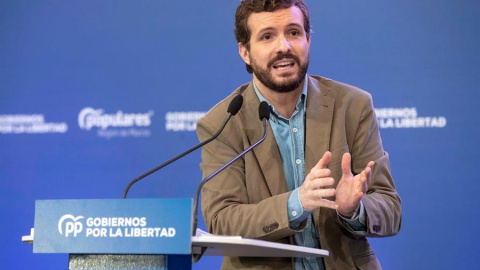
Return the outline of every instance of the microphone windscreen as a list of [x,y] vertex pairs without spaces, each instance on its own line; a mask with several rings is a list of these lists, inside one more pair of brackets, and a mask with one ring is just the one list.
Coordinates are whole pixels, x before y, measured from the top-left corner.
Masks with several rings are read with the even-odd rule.
[[270,112],[270,107],[266,101],[262,101],[259,106],[259,116],[260,120],[263,120],[265,117],[268,121],[269,118]]
[[227,112],[231,114],[232,115],[236,115],[240,109],[243,103],[243,96],[239,94],[232,100],[228,107]]

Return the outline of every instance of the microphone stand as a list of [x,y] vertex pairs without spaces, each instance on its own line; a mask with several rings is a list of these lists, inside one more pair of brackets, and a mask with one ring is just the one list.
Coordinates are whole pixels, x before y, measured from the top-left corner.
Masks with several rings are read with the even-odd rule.
[[242,105],[243,101],[243,96],[238,95],[230,102],[228,109],[228,114],[223,123],[221,127],[212,137],[197,145],[191,148],[177,156],[154,168],[139,176],[133,179],[127,186],[124,191],[122,198],[125,199],[130,188],[134,184],[144,178],[159,170],[175,161],[192,152],[217,138],[224,128],[232,116],[236,114],[240,109]]

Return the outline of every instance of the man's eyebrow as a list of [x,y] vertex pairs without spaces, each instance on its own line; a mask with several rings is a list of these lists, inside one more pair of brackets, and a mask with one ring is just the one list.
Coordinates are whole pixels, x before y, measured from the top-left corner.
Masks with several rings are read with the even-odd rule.
[[[277,30],[273,27],[267,27],[260,29],[258,33],[259,34],[264,33],[262,32],[267,32],[273,30]],[[285,28],[296,27],[303,28],[303,26],[298,23],[292,23],[288,24]]]
[[298,23],[291,23],[287,25],[287,29],[289,27],[298,27],[303,28],[303,25],[302,25]]
[[267,28],[263,28],[259,30],[258,34],[262,34],[261,33],[273,30],[275,30],[275,28],[273,27],[265,27]]

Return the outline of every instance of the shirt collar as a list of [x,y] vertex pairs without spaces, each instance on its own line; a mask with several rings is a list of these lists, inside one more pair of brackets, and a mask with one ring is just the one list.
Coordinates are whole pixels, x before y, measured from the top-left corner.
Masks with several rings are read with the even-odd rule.
[[[308,75],[305,76],[305,77],[301,95],[299,97],[296,104],[296,108],[298,111],[300,103],[302,103],[304,109],[305,107],[306,109],[307,92],[308,86]],[[260,101],[260,102],[265,101],[269,104],[271,111],[274,115],[275,116],[272,120],[276,121],[276,118],[280,117],[284,118],[283,117],[279,115],[272,104],[267,100],[265,98],[260,92],[257,87],[254,81],[252,79],[252,83],[256,94]]]

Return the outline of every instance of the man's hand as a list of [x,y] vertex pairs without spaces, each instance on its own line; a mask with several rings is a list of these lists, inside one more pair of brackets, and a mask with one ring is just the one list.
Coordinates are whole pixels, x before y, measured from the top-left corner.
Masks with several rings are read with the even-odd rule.
[[336,194],[336,190],[333,188],[325,188],[325,187],[334,185],[335,181],[331,176],[331,171],[326,167],[330,163],[331,157],[331,153],[327,151],[315,166],[311,169],[310,173],[306,176],[305,180],[299,191],[299,197],[303,207],[305,210],[310,212],[320,207],[325,207],[335,209],[339,208],[338,207],[336,202],[329,200],[323,198],[327,197],[331,197]]
[[371,174],[374,165],[374,161],[370,161],[365,168],[360,174],[353,176],[351,169],[351,156],[349,153],[345,153],[342,158],[342,169],[343,175],[337,186],[336,201],[338,205],[338,213],[348,218],[354,215],[360,205],[360,200],[367,191],[369,182],[370,182]]

